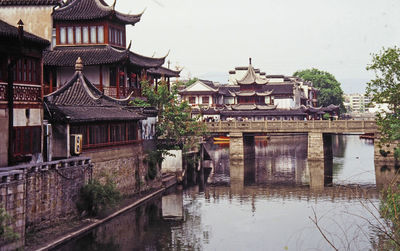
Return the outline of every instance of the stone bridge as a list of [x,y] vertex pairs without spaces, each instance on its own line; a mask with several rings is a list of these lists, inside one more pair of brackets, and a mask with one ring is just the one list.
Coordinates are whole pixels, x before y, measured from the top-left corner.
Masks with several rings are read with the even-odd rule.
[[333,121],[327,120],[311,120],[309,121],[240,121],[232,121],[208,122],[206,123],[208,131],[212,133],[229,133],[230,139],[230,160],[234,162],[237,161],[242,161],[244,157],[243,146],[243,134],[272,133],[308,133],[308,160],[323,160],[327,154],[324,150],[324,145],[330,144],[330,137],[325,137],[326,135],[344,133],[356,133],[360,134],[377,132],[377,126],[374,120],[363,121],[349,120],[337,120]]

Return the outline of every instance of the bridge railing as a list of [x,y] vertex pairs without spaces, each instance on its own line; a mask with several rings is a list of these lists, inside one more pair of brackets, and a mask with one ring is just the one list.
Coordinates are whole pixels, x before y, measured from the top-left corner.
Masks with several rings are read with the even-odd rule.
[[309,121],[230,121],[210,122],[206,122],[207,128],[211,131],[218,131],[222,132],[235,131],[300,131],[304,132],[314,130],[323,131],[327,131],[332,130],[345,132],[346,131],[375,131],[377,128],[375,121],[338,120],[333,121],[327,120],[311,120]]

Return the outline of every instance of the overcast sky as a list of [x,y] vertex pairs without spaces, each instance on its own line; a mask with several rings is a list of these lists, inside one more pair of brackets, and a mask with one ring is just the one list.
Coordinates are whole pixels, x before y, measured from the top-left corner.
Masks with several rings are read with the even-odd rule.
[[[379,51],[384,47],[400,45],[400,0],[117,0],[116,10],[127,13],[138,13],[147,8],[140,22],[133,26],[127,26],[127,39],[132,41],[132,50],[142,55],[159,57],[171,50],[168,58],[171,62],[171,67],[183,67],[182,78],[197,77],[227,83],[228,71],[238,66],[247,66],[249,57],[253,57],[252,64],[268,74],[279,74],[292,75],[296,70],[314,67],[332,73],[342,84],[342,89],[347,93],[364,92],[365,84],[373,75],[364,69],[371,60],[371,54]],[[110,5],[114,1],[106,0]]]

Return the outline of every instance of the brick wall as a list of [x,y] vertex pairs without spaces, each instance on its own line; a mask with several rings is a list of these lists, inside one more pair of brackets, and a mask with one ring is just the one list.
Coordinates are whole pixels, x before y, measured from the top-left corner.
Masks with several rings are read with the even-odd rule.
[[0,201],[1,207],[5,208],[7,213],[11,218],[8,224],[20,237],[17,241],[10,243],[0,242],[0,250],[14,250],[24,245],[25,232],[28,231],[46,228],[61,221],[70,219],[76,216],[76,202],[80,188],[87,183],[92,173],[90,159],[81,157],[36,164],[29,164],[2,168],[0,171]]
[[148,166],[146,160],[146,154],[144,151],[141,143],[119,146],[111,148],[98,149],[86,152],[83,155],[91,158],[93,166],[93,178],[97,178],[104,183],[108,177],[114,182],[121,193],[129,196],[137,193],[140,191],[145,191],[153,188],[157,188],[161,187],[161,175],[159,170],[156,176],[153,180],[147,179]]

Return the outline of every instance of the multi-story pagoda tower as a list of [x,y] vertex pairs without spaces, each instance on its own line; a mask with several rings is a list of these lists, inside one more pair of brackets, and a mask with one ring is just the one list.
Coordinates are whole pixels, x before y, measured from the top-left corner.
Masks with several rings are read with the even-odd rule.
[[85,66],[85,76],[106,94],[118,98],[125,97],[129,95],[140,96],[140,80],[146,78],[151,82],[163,76],[167,78],[179,76],[179,72],[162,67],[166,57],[156,58],[143,56],[130,51],[130,44],[126,47],[126,25],[134,25],[139,22],[143,13],[133,15],[121,13],[115,10],[115,2],[111,7],[102,0],[76,0],[69,1],[52,12],[53,22],[53,50],[48,51],[44,54],[45,76],[45,90],[48,94],[63,85],[73,73],[73,69],[76,59],[80,56]]
[[273,100],[270,96],[273,91],[268,91],[264,90],[264,86],[268,83],[268,79],[262,77],[256,74],[255,70],[251,63],[251,57],[249,60],[249,65],[246,73],[242,79],[237,81],[237,83],[239,86],[239,91],[234,94],[237,96],[237,105],[232,107],[233,109],[238,110],[243,109],[247,110],[258,109],[272,109],[276,107],[273,104]]
[[179,71],[175,71],[162,67],[165,61],[165,57],[157,58],[143,56],[131,51],[126,39],[126,25],[134,25],[140,21],[143,13],[133,15],[121,13],[115,9],[116,1],[111,7],[103,0],[8,0],[0,2],[0,15],[2,20],[12,24],[16,24],[21,17],[26,24],[26,30],[51,41],[51,45],[44,54],[44,92],[47,94],[54,91],[66,83],[74,72],[74,63],[80,56],[86,66],[84,72],[88,79],[107,95],[120,98],[129,96],[133,90],[135,96],[140,95],[140,79],[145,78],[153,82],[165,77],[168,82],[170,77],[179,77]]

